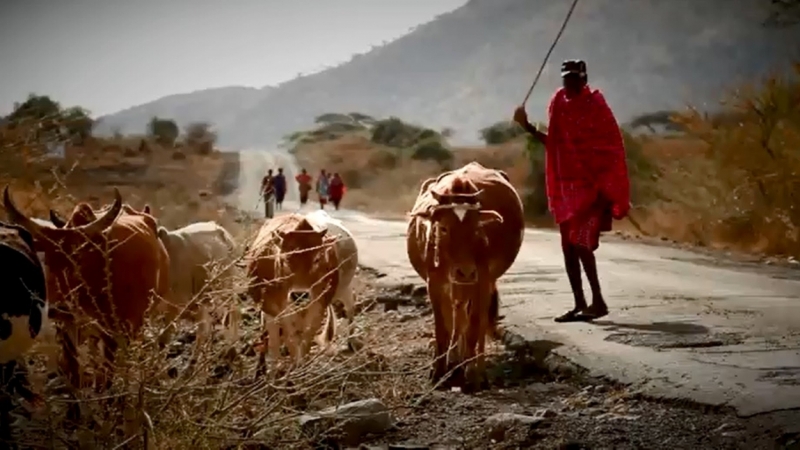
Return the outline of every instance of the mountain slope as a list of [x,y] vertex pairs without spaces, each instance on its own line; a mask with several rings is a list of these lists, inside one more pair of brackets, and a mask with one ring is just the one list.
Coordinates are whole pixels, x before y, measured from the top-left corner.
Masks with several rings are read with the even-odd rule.
[[[288,133],[309,125],[316,115],[334,111],[357,111],[379,116],[394,115],[432,127],[453,127],[460,142],[476,141],[479,128],[508,117],[525,92],[565,16],[569,3],[555,0],[472,0],[466,5],[417,28],[414,32],[332,69],[286,82],[268,91],[219,91],[225,101],[207,109],[199,102],[191,113],[215,122],[223,144],[237,146],[268,146]],[[735,9],[729,0],[593,0],[580,3],[528,105],[533,118],[543,118],[547,101],[558,84],[558,67],[562,59],[577,57],[587,60],[592,85],[602,88],[622,122],[638,113],[684,106],[688,101],[714,106],[722,88],[741,79],[748,79],[797,58],[800,41],[799,29],[769,29],[762,26],[768,2],[764,0],[737,0]],[[141,128],[145,121],[142,115],[122,112],[104,118],[107,125]],[[157,108],[154,102],[137,108],[185,122],[175,107],[164,99]]]
[[233,86],[229,87],[214,88],[181,94],[170,95],[148,103],[132,107],[101,118],[96,128],[101,133],[108,133],[117,128],[124,133],[143,133],[148,123],[153,116],[175,119],[182,126],[194,122],[212,122],[216,128],[223,128],[233,126],[241,109],[256,104],[269,94],[272,88],[268,87],[261,89]]

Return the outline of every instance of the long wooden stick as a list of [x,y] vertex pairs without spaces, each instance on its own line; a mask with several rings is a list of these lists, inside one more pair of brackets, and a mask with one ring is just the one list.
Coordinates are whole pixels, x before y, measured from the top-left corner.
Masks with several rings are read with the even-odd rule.
[[564,31],[573,13],[578,2],[578,0],[574,0],[556,37],[549,49],[541,65],[537,74],[525,96],[521,106],[524,106],[527,102],[535,86],[539,80],[544,68],[556,45]]

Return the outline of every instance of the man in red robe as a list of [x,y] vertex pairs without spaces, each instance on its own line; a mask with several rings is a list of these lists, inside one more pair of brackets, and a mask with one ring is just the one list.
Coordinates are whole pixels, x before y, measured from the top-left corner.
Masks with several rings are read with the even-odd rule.
[[[514,120],[546,147],[545,167],[547,196],[549,209],[559,227],[566,270],[574,297],[575,304],[573,309],[554,319],[558,322],[590,320],[607,315],[608,309],[601,292],[594,253],[598,247],[600,232],[611,230],[612,218],[619,220],[626,216],[630,207],[630,188],[623,141],[617,121],[600,91],[589,87],[585,61],[577,60],[564,61],[561,70],[563,85],[553,96],[548,109],[549,121],[547,134],[539,131],[529,123],[524,107],[519,107],[514,114]],[[592,291],[592,304],[587,306],[582,287],[581,266],[582,264]]]

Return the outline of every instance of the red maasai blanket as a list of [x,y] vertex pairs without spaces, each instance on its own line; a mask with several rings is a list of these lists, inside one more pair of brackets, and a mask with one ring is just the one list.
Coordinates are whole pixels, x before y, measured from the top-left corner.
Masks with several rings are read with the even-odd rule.
[[628,214],[630,203],[630,188],[622,136],[617,122],[602,93],[586,86],[579,95],[569,96],[563,88],[558,90],[553,97],[549,106],[549,124],[546,148],[546,184],[549,208],[556,221],[561,227],[563,237],[573,244],[595,249],[599,244],[600,231],[611,231],[611,218],[620,219]]

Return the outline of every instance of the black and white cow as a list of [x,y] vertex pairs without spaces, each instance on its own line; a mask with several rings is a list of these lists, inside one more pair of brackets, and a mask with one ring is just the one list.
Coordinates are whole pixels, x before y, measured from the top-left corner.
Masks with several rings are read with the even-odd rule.
[[18,394],[27,401],[36,403],[40,397],[30,389],[23,364],[18,364],[17,360],[31,348],[42,330],[47,318],[46,287],[44,268],[37,255],[31,234],[23,228],[0,222],[0,285],[3,292],[0,296],[0,449],[2,443],[10,440],[10,413],[12,406],[12,396]]

